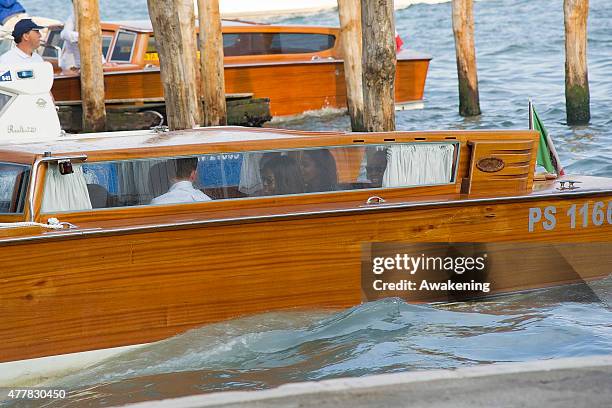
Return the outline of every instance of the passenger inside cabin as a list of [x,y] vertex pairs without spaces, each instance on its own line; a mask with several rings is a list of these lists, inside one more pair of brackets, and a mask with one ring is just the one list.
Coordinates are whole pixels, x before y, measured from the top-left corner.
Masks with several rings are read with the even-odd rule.
[[319,149],[315,150],[306,150],[301,152],[299,163],[305,187],[305,192],[316,192],[333,191],[337,190],[338,185],[338,181],[336,163],[334,158],[328,149]]
[[370,151],[367,153],[366,174],[370,184],[370,188],[375,188],[382,187],[382,183],[384,174],[387,166],[387,154],[386,150],[376,150],[374,151]]
[[300,169],[296,160],[286,155],[276,155],[266,160],[265,155],[262,161],[261,175],[263,186],[262,195],[266,196],[273,195],[298,194],[305,192],[304,183]]
[[198,159],[194,157],[192,158],[183,158],[175,160],[176,168],[176,174],[172,179],[173,184],[170,188],[168,192],[152,199],[151,204],[173,204],[209,201],[212,199],[198,189],[194,188],[193,183],[197,178],[197,173]]

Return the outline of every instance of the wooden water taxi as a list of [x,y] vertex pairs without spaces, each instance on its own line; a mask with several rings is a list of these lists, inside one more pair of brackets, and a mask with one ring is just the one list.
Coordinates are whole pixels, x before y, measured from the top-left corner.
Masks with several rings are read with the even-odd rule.
[[[339,32],[339,28],[304,26],[281,26],[224,20],[223,29],[226,92],[232,94],[251,93],[256,98],[270,98],[271,115],[284,116],[326,108],[346,108],[346,90]],[[105,67],[105,97],[110,103],[136,100],[140,102],[157,101],[163,98],[163,90],[160,78],[159,63],[153,30],[149,21],[102,23],[103,56],[117,66]],[[411,50],[401,50],[397,55],[396,100],[399,108],[422,100],[429,63],[431,56]],[[60,35],[62,26],[50,27],[43,57],[54,65],[57,73],[52,92],[57,102],[80,101],[80,88],[79,75],[75,73],[62,74],[58,67],[58,50],[64,45]]]
[[[612,258],[612,179],[579,176],[557,180],[535,180],[539,134],[531,130],[479,130],[371,133],[311,132],[223,127],[159,133],[152,131],[61,136],[49,95],[24,90],[25,80],[0,83],[0,95],[9,95],[9,102],[0,114],[0,312],[0,361],[10,374],[23,362],[34,361],[34,371],[43,366],[39,358],[150,343],[208,323],[250,314],[294,308],[342,308],[387,296],[398,296],[410,301],[455,300],[456,289],[397,290],[384,283],[377,268],[382,265],[398,285],[411,278],[470,285],[464,299],[608,276]],[[456,260],[473,255],[490,264],[483,273],[459,273],[460,282],[427,270],[407,274],[392,260],[409,252],[417,258],[438,254]],[[51,67],[37,67],[30,81],[52,81]],[[15,112],[15,108],[31,105],[40,115]],[[490,283],[490,290],[473,287],[475,283]],[[11,69],[11,77],[31,77]]]

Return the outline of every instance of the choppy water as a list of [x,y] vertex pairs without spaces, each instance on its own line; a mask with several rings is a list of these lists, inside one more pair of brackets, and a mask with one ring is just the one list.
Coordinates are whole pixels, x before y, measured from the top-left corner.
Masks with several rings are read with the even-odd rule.
[[[455,367],[478,364],[612,353],[612,316],[609,305],[612,283],[609,279],[589,287],[581,285],[510,296],[490,301],[442,306],[408,305],[394,299],[372,303],[338,313],[316,311],[267,314],[208,326],[113,359],[95,367],[56,380],[54,384],[76,390],[70,401],[51,404],[76,406],[97,405],[233,389],[260,389],[288,382],[397,371]],[[449,3],[415,5],[397,12],[397,29],[408,46],[433,55],[425,96],[425,109],[397,112],[398,129],[433,129],[526,128],[527,124],[527,100],[531,97],[555,141],[562,160],[569,172],[612,177],[612,4],[609,0],[590,0],[588,55],[592,120],[589,126],[569,127],[565,124],[564,75],[563,0],[484,0],[475,3],[476,41],[482,117],[465,119],[458,115],[457,81]],[[283,128],[349,130],[349,118],[339,113],[319,113],[273,124]],[[101,10],[104,19],[146,18],[146,0],[100,0]],[[62,19],[68,14],[69,0],[22,0],[31,13]],[[338,24],[334,11],[313,16],[276,19],[281,23]]]
[[439,305],[411,305],[396,299],[388,299],[361,305],[339,313],[325,312],[286,312],[265,314],[207,326],[124,354],[92,367],[53,381],[48,386],[73,390],[68,400],[52,402],[43,406],[60,407],[110,406],[127,401],[141,401],[225,390],[262,389],[290,382],[403,371],[458,367],[492,363],[609,354],[612,350],[612,311],[609,306],[612,299],[612,279],[589,284],[580,284],[506,296],[485,301]]

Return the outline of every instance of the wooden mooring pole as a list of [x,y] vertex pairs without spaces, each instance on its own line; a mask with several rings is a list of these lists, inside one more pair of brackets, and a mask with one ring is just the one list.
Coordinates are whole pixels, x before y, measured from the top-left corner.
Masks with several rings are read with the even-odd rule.
[[587,53],[587,24],[589,5],[589,0],[564,0],[565,46],[566,59],[565,66],[565,91],[567,124],[572,125],[588,124],[590,120],[590,94],[588,80]]
[[474,31],[473,0],[452,0],[452,23],[455,42],[459,88],[459,111],[460,115],[466,117],[473,116],[477,116],[481,114],[479,103],[478,81],[474,39]]
[[201,85],[201,90],[204,107],[203,116],[203,126],[210,126],[227,125],[227,113],[225,91],[223,47],[221,29],[221,19],[219,9],[219,0],[198,0],[199,20],[199,38]]
[[365,130],[371,132],[395,130],[395,89],[396,61],[394,11],[393,0],[361,0],[362,26],[362,57],[364,104],[364,124]]
[[83,123],[83,131],[88,132],[105,131],[106,123],[104,77],[103,69],[100,18],[98,0],[79,0],[74,2],[75,18],[79,35],[79,46],[81,66],[80,73],[81,96],[83,113],[82,117]]
[[352,131],[365,131],[364,120],[364,101],[362,75],[362,38],[361,15],[361,0],[338,0],[338,7],[341,27],[340,38],[342,46],[344,63],[344,71],[347,94],[347,100],[348,110],[351,120]]
[[194,62],[185,68],[192,70],[189,74],[190,78],[193,78],[193,87],[196,87],[195,92],[190,92],[193,99],[193,103],[196,107],[192,112],[194,120],[196,124],[202,124],[203,118],[202,108],[199,91],[197,88],[198,68],[197,57],[197,38],[195,26],[195,11],[193,2],[188,0],[179,0],[177,4],[179,15],[179,20],[181,27],[182,36],[184,40],[184,45],[185,59]]
[[194,75],[195,71],[193,54],[186,49],[191,43],[185,37],[181,24],[180,8],[183,2],[193,0],[147,0],[149,12],[155,36],[160,62],[161,77],[163,85],[168,125],[171,130],[190,129],[197,125],[195,112],[199,109],[198,92]]

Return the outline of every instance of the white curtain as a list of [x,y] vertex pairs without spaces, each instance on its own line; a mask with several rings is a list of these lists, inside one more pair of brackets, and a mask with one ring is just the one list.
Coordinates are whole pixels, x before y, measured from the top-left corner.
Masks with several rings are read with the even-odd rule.
[[263,184],[260,172],[260,163],[264,153],[244,153],[241,165],[239,185],[239,191],[248,195],[252,195],[262,190],[263,188]]
[[[117,163],[118,183],[118,194],[127,205],[149,204],[150,200],[154,197],[165,193],[171,185],[170,178],[174,176],[173,162],[166,160],[160,160],[153,159],[147,160],[122,161]],[[154,175],[150,172],[154,166],[157,170]]]
[[390,146],[387,151],[388,164],[383,177],[383,187],[392,187],[426,185],[444,184],[451,182],[452,174],[454,146],[449,143],[426,143],[421,144],[401,145]]
[[50,163],[48,167],[46,175],[42,207],[42,213],[48,213],[84,210],[92,208],[87,187],[86,179],[81,164],[72,164],[74,173],[63,175],[59,171],[58,165]]

